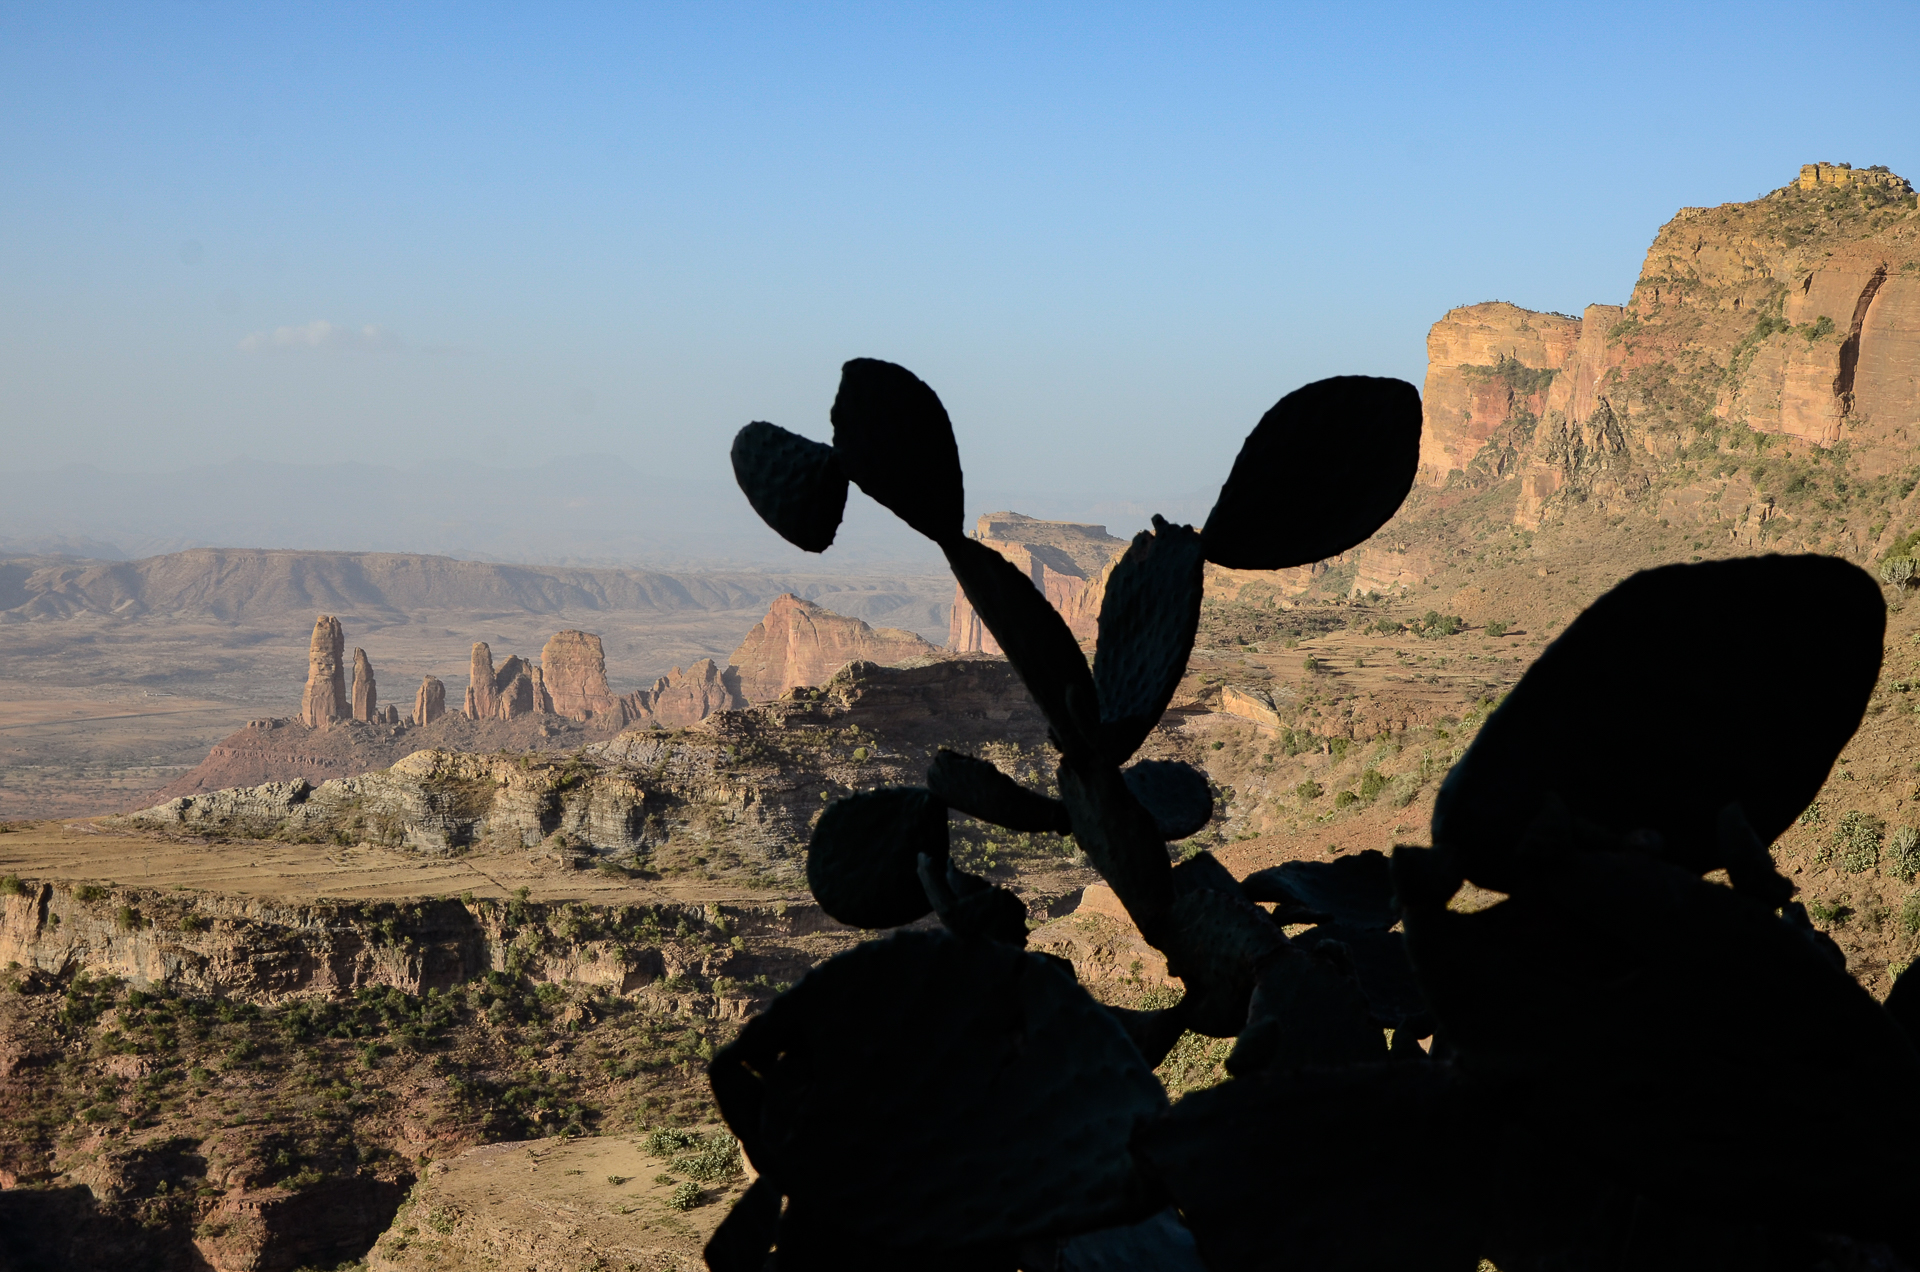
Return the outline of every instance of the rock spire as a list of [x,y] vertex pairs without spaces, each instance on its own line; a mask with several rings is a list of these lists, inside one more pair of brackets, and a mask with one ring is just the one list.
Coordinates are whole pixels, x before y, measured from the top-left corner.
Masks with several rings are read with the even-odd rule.
[[424,726],[432,723],[446,714],[446,698],[444,682],[430,675],[424,678],[416,694],[413,717],[413,723],[417,726]]
[[466,693],[464,712],[469,719],[493,719],[497,711],[498,697],[496,687],[496,674],[489,645],[484,642],[474,643],[471,651],[469,684]]
[[353,663],[352,704],[352,719],[364,723],[375,723],[384,720],[379,714],[377,688],[371,661],[363,649],[355,647]]
[[316,621],[310,643],[308,679],[304,693],[300,719],[311,729],[324,729],[349,718],[349,706],[343,668],[344,634],[337,617],[322,615]]

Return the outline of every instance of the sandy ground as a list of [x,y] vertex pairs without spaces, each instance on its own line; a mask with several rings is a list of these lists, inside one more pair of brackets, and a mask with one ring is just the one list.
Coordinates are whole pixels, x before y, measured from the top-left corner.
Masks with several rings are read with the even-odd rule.
[[429,1166],[412,1199],[369,1256],[369,1267],[377,1272],[432,1268],[444,1272],[483,1268],[527,1272],[596,1267],[701,1268],[701,1248],[750,1181],[751,1173],[728,1183],[701,1185],[701,1203],[686,1212],[673,1209],[668,1200],[683,1176],[655,1183],[669,1171],[669,1162],[648,1153],[641,1135],[611,1135],[591,1138],[504,1142],[480,1147]]
[[0,818],[84,816],[129,806],[194,768],[213,744],[262,713],[256,705],[201,696],[177,695],[120,684],[61,686],[0,680]]

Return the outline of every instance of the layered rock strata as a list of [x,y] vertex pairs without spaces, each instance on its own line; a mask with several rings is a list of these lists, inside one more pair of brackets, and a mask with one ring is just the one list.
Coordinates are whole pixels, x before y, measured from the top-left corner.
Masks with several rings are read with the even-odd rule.
[[316,621],[310,642],[309,673],[303,697],[300,719],[309,729],[323,729],[350,718],[351,714],[343,668],[344,634],[338,618],[322,615]]

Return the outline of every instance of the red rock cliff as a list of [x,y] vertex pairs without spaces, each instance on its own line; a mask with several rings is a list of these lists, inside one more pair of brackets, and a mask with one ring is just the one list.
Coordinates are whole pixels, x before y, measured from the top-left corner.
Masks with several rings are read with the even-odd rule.
[[[1590,305],[1579,319],[1493,302],[1450,311],[1430,332],[1420,482],[1430,490],[1514,483],[1513,522],[1532,529],[1578,503],[1612,514],[1634,511],[1709,523],[1733,542],[1753,546],[1780,538],[1769,464],[1839,448],[1856,479],[1875,479],[1911,465],[1920,435],[1920,208],[1907,181],[1885,170],[1809,164],[1796,181],[1755,201],[1684,209],[1658,231],[1626,306]],[[1864,555],[1875,533],[1809,515],[1788,540]]]

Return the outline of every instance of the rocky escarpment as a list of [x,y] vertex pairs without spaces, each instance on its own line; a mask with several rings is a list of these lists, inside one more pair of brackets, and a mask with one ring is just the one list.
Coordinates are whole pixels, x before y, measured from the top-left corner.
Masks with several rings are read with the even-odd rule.
[[610,738],[624,727],[683,728],[715,714],[825,683],[850,662],[897,664],[941,656],[939,651],[908,631],[880,628],[822,609],[789,593],[782,596],[734,654],[738,667],[703,658],[654,681],[650,687],[615,696],[609,686],[600,636],[568,629],[548,639],[538,664],[514,654],[496,667],[489,643],[473,644],[463,707],[449,717],[444,682],[425,676],[404,720],[396,703],[379,706],[371,658],[358,648],[350,703],[341,667],[344,634],[338,619],[324,615],[315,625],[304,711],[299,719],[259,718],[215,745],[202,763],[154,795],[158,802],[232,787],[298,779],[315,783],[381,768],[415,751],[435,748],[484,752],[564,749]]
[[635,896],[630,904],[594,905],[506,896],[348,904],[317,899],[120,887],[9,875],[0,894],[0,1097],[0,1266],[252,1271],[326,1265],[363,1256],[389,1224],[422,1163],[493,1141],[612,1131],[661,1119],[710,1119],[699,1064],[752,1011],[814,961],[854,940],[807,903],[692,904]]
[[637,868],[794,882],[800,878],[802,845],[824,800],[873,784],[918,783],[935,747],[996,745],[1037,750],[1044,743],[1044,724],[1006,662],[974,657],[901,668],[852,663],[824,687],[751,709],[722,711],[685,730],[634,729],[564,756],[550,753],[507,757],[449,750],[416,751],[378,771],[321,782],[287,781],[181,796],[128,816],[131,825],[204,835],[390,845],[429,854],[551,846],[555,852],[619,859]]
[[1698,526],[1710,540],[1737,547],[1792,546],[1870,558],[1905,531],[1920,431],[1920,208],[1908,183],[1888,171],[1823,164],[1805,167],[1797,181],[1752,202],[1683,209],[1656,234],[1626,305],[1591,305],[1577,318],[1492,302],[1450,311],[1430,332],[1419,488],[1396,522],[1362,551],[1357,592],[1422,581],[1465,547],[1456,521],[1492,517],[1532,531],[1578,507],[1607,516],[1657,518]]

